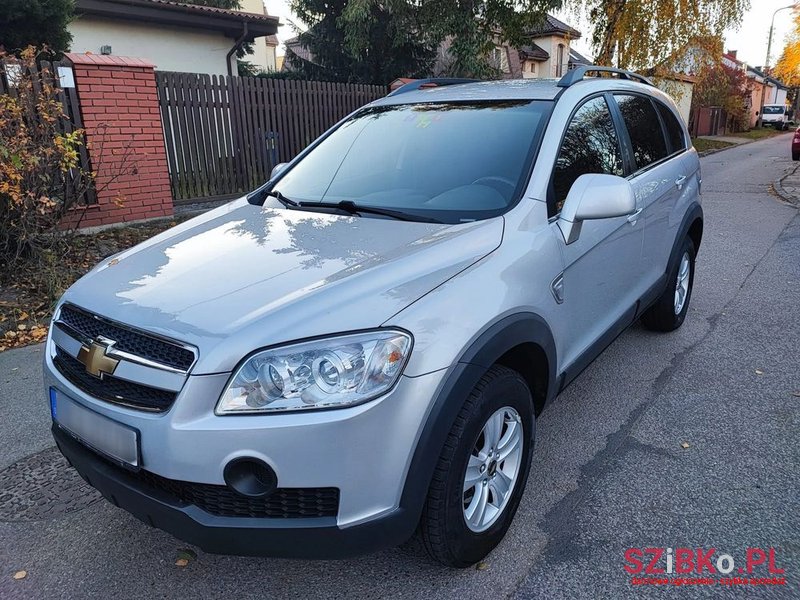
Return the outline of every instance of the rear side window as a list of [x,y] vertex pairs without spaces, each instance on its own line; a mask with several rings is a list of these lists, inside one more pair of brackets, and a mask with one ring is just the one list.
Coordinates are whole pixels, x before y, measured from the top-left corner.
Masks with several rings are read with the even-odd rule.
[[573,183],[583,174],[611,174],[620,176],[624,174],[623,161],[617,134],[608,105],[603,97],[596,97],[583,104],[574,115],[566,130],[553,173],[553,191],[554,200],[551,204],[549,213],[553,215],[559,212]]
[[680,152],[686,148],[683,129],[677,118],[671,110],[667,106],[660,102],[654,101],[660,113],[666,129],[667,137],[670,143],[672,153]]
[[628,131],[633,151],[636,169],[639,170],[666,157],[668,153],[660,121],[653,105],[648,97],[621,94],[615,96],[625,124]]

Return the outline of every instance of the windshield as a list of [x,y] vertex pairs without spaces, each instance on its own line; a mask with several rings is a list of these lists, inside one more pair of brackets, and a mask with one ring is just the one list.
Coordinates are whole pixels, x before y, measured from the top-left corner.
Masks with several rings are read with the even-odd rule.
[[764,106],[763,113],[765,114],[769,114],[773,115],[780,114],[780,115],[784,114],[784,110],[785,110],[783,106]]
[[350,201],[360,205],[401,211],[409,215],[451,223],[487,218],[505,212],[521,195],[541,132],[552,102],[523,100],[470,103],[432,103],[371,107],[360,112],[333,132],[275,184],[274,189],[293,201],[335,203]]

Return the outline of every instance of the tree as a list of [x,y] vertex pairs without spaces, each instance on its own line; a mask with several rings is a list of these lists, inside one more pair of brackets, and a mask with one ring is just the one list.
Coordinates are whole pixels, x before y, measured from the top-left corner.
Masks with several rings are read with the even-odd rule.
[[720,37],[725,29],[739,24],[750,5],[750,0],[568,0],[574,5],[586,8],[593,26],[592,42],[596,50],[596,64],[617,66],[628,69],[642,69],[663,63],[676,56],[676,51],[687,46],[696,38]]
[[692,108],[717,106],[726,111],[729,119],[737,130],[749,129],[749,116],[748,101],[752,92],[752,88],[744,71],[730,67],[718,61],[714,62],[702,64],[695,74],[696,80],[692,97]]
[[68,50],[72,38],[67,29],[67,25],[73,17],[74,7],[74,0],[2,0],[2,8],[0,12],[0,44],[8,53],[17,53],[29,46],[47,47],[53,58]]
[[774,74],[788,86],[793,88],[800,87],[800,12],[796,12],[794,18],[794,29],[790,35],[782,54],[775,67]]
[[339,80],[353,70],[355,80],[376,83],[386,83],[399,76],[419,76],[429,73],[438,48],[446,40],[453,59],[447,74],[457,76],[494,77],[498,73],[490,58],[496,43],[506,41],[522,45],[527,30],[541,21],[546,11],[560,6],[563,0],[486,0],[482,2],[464,2],[460,0],[335,0],[328,2],[321,0],[293,0],[292,9],[310,29],[299,36],[301,43],[311,51],[315,63]]
[[311,53],[313,60],[305,60],[291,51],[287,52],[287,58],[294,69],[310,79],[377,84],[387,84],[399,76],[415,77],[426,75],[432,66],[437,45],[428,34],[423,34],[416,9],[409,3],[405,3],[396,10],[376,3],[369,7],[368,17],[358,23],[357,31],[352,28],[352,37],[348,35],[353,25],[347,21],[348,0],[292,0],[292,9],[309,28],[297,36],[300,44]]

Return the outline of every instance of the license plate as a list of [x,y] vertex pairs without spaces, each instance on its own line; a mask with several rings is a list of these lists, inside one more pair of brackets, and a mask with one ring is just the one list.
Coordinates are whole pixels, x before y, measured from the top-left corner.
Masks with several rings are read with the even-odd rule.
[[63,429],[93,450],[110,458],[116,462],[135,467],[139,466],[139,431],[108,418],[85,407],[56,389],[52,387],[50,391],[51,401],[51,410],[54,421]]

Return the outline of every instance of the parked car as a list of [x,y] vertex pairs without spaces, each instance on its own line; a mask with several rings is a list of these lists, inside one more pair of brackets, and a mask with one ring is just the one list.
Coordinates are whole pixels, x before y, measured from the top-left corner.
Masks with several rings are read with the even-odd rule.
[[790,122],[789,115],[789,109],[786,105],[780,104],[771,104],[767,105],[764,105],[762,115],[762,124],[765,126],[772,126],[779,130],[785,131],[789,126]]
[[795,162],[796,161],[800,160],[800,128],[795,133],[793,137],[791,146],[792,158]]
[[[44,373],[57,445],[75,469],[110,501],[144,521],[211,552],[313,558],[349,556],[401,544],[418,531],[431,555],[446,565],[464,567],[482,559],[502,540],[522,499],[531,465],[537,414],[627,327],[639,319],[651,330],[666,332],[680,327],[687,315],[703,228],[699,159],[673,101],[643,77],[614,69],[578,67],[560,80],[473,82],[434,80],[413,82],[345,118],[249,196],[199,216],[103,262],[70,288],[58,304],[47,343]],[[609,71],[618,77],[583,77],[594,71]]]

